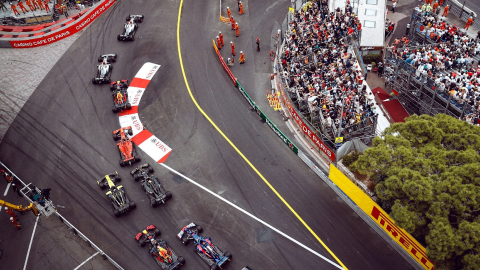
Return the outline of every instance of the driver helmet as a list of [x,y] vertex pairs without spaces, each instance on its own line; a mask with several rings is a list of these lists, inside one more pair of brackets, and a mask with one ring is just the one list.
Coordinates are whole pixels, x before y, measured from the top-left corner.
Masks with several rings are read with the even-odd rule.
[[117,84],[120,84],[122,82],[118,81],[117,80]]
[[152,238],[151,241],[151,242],[154,246],[157,242],[156,240]]

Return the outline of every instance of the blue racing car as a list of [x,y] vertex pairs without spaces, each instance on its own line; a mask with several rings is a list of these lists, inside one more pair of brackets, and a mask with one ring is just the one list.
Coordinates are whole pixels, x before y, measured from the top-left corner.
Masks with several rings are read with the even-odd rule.
[[229,251],[223,252],[215,245],[211,241],[210,237],[204,237],[197,235],[203,231],[202,226],[198,226],[192,222],[185,227],[176,235],[182,243],[186,245],[191,240],[193,240],[195,244],[195,252],[209,265],[211,270],[217,270],[221,268],[226,262],[231,260],[232,256]]

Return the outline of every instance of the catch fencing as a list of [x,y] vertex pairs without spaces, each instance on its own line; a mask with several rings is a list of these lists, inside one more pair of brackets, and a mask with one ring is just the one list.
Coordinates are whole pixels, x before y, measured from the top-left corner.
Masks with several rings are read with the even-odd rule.
[[456,0],[446,0],[443,5],[443,6],[450,5],[449,14],[453,14],[460,18],[462,21],[466,22],[471,15],[474,19],[474,23],[472,25],[472,26],[478,29],[480,29],[480,21],[478,20],[477,19],[477,15],[474,11],[467,7],[463,4]]

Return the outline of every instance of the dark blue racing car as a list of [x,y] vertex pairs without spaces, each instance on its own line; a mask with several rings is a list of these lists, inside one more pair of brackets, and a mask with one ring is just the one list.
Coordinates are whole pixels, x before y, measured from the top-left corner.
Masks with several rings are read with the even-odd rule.
[[223,266],[226,262],[231,260],[232,255],[228,252],[223,252],[215,245],[211,241],[210,237],[204,237],[197,235],[203,231],[202,226],[198,226],[192,222],[184,227],[177,236],[182,243],[186,245],[191,240],[193,240],[195,244],[195,252],[209,265],[211,270],[217,270]]

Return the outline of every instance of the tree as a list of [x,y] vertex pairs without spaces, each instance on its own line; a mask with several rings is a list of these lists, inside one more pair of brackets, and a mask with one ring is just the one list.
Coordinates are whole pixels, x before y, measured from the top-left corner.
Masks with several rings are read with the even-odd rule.
[[397,224],[411,234],[421,243],[426,246],[428,256],[435,264],[435,269],[478,269],[480,262],[480,128],[446,115],[440,114],[433,117],[425,115],[408,117],[405,123],[395,123],[385,130],[381,138],[375,138],[372,146],[352,164],[352,168],[363,174],[368,174],[377,184],[375,190],[381,206],[390,214]]

